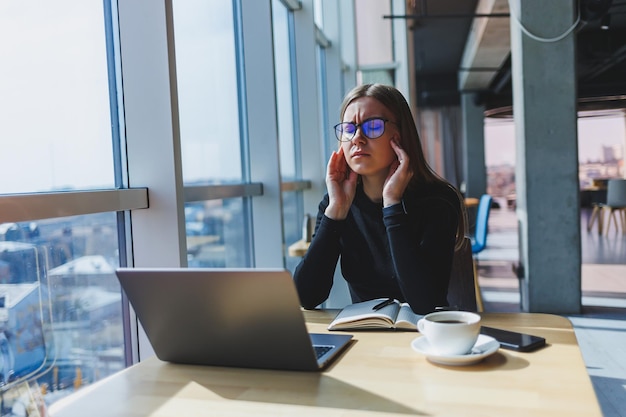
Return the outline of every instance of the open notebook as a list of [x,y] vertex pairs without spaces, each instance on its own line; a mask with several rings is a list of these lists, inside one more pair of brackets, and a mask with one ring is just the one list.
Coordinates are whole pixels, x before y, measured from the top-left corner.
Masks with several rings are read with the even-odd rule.
[[265,269],[120,268],[116,272],[122,286],[159,359],[175,363],[286,370],[320,370],[327,366],[350,341],[352,336],[343,334],[308,334],[291,274],[287,270]]
[[408,303],[403,303],[393,299],[380,298],[347,305],[342,309],[328,327],[329,330],[383,329],[381,328],[417,331],[417,322],[424,315],[415,314],[410,307]]

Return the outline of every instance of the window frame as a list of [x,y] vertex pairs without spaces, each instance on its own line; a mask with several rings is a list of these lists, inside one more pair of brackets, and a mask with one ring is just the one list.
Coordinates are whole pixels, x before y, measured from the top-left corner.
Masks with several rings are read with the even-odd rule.
[[[187,202],[243,197],[251,209],[250,216],[260,221],[252,222],[251,247],[254,267],[283,267],[284,246],[282,228],[281,192],[303,192],[305,211],[314,211],[326,189],[324,180],[327,160],[321,140],[319,98],[315,61],[315,47],[321,38],[329,54],[326,77],[329,81],[326,108],[338,108],[345,89],[354,86],[354,68],[344,54],[354,45],[342,46],[339,34],[343,29],[333,11],[353,10],[346,2],[324,1],[324,30],[315,27],[313,13],[314,0],[280,0],[293,11],[294,62],[297,79],[295,102],[301,116],[295,125],[301,140],[297,151],[302,164],[299,179],[281,182],[279,169],[272,41],[271,3],[254,0],[233,0],[236,23],[245,48],[237,53],[245,62],[240,81],[240,103],[242,110],[244,145],[242,156],[249,170],[244,183],[226,185],[184,186],[182,176],[172,9],[171,0],[159,3],[127,0],[104,1],[108,63],[114,163],[115,188],[110,189],[0,195],[0,222],[23,222],[70,216],[111,212],[117,213],[121,265],[141,267],[186,267],[186,236],[183,205]],[[127,341],[127,364],[135,363],[152,352],[131,308],[124,299],[124,322]]]

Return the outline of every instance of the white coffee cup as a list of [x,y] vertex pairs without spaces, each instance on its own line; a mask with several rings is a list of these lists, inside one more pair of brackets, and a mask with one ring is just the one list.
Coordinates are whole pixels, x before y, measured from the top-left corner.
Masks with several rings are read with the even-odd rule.
[[475,313],[463,311],[441,311],[428,314],[418,321],[417,326],[418,331],[427,339],[429,347],[433,353],[441,355],[461,355],[469,353],[476,342],[480,332],[480,323],[481,317]]

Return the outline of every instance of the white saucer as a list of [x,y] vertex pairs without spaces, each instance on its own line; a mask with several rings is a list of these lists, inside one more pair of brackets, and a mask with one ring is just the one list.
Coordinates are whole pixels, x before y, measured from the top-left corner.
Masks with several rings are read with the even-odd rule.
[[492,337],[486,335],[480,334],[475,344],[470,353],[462,355],[441,355],[430,352],[430,347],[426,338],[422,336],[417,338],[412,341],[411,346],[414,350],[426,356],[428,360],[434,363],[445,365],[469,365],[477,363],[496,352],[500,348],[500,343]]

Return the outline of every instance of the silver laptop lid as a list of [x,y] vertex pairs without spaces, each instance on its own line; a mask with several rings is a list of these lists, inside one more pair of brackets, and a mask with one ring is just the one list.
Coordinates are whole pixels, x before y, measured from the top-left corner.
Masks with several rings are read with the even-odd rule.
[[278,269],[119,268],[117,272],[118,278],[146,333],[158,358],[165,361],[192,364],[294,370],[319,370],[319,365],[314,353],[311,339],[307,331],[291,275],[287,270]]

